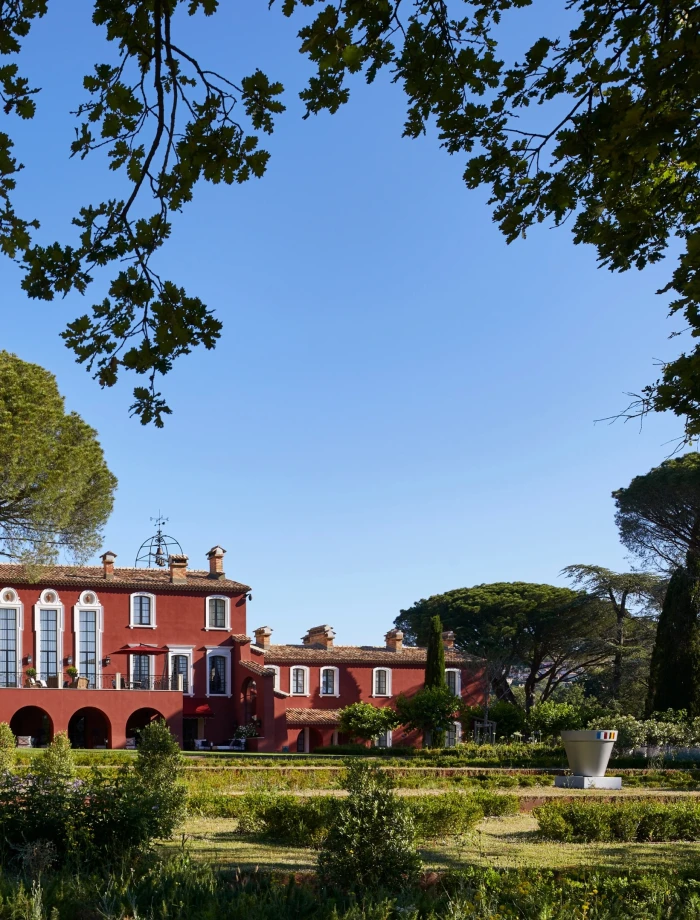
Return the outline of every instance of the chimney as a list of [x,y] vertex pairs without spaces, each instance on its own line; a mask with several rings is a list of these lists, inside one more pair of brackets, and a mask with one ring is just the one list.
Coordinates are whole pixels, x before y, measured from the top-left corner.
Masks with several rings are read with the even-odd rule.
[[442,633],[442,637],[444,649],[449,651],[454,649],[455,637],[453,630],[449,630]]
[[333,628],[327,625],[312,627],[302,639],[304,645],[320,645],[327,649],[333,648],[333,642],[335,635]]
[[187,565],[188,561],[188,556],[184,554],[175,554],[169,556],[170,574],[170,579],[172,583],[186,582]]
[[224,578],[223,559],[226,551],[220,546],[216,545],[206,554],[209,561],[209,577],[216,579]]
[[117,555],[111,551],[106,551],[101,557],[104,573],[104,579],[110,580],[114,578],[114,563]]
[[254,632],[255,642],[257,646],[266,650],[269,649],[271,640],[270,638],[273,630],[268,626],[258,627]]
[[404,634],[400,629],[393,629],[388,631],[385,637],[387,651],[388,650],[401,653]]

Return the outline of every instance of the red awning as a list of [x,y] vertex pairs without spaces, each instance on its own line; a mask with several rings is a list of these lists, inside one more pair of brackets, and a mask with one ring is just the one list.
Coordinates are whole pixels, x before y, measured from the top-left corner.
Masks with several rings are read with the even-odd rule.
[[214,714],[207,702],[204,702],[200,699],[185,696],[183,703],[183,716],[190,717],[212,717]]
[[148,653],[151,654],[167,654],[168,649],[149,645],[138,644],[125,646],[111,653],[112,654]]

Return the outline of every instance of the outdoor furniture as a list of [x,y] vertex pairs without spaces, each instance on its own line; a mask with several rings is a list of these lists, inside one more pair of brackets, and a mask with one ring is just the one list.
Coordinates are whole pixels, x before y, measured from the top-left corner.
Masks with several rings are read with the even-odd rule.
[[205,739],[195,739],[194,742],[195,747],[195,751],[207,750],[211,749],[211,744]]
[[49,688],[55,688],[55,689],[59,688],[59,676],[51,676],[46,679],[46,686]]
[[47,688],[47,684],[46,680],[40,679],[36,680],[36,685],[41,688]]
[[134,738],[128,738],[127,737],[125,746],[127,750],[132,750],[136,748],[136,739]]
[[89,685],[89,681],[87,677],[78,677],[76,684],[77,689],[88,689]]
[[32,736],[17,736],[17,747],[27,747],[29,748],[33,747]]

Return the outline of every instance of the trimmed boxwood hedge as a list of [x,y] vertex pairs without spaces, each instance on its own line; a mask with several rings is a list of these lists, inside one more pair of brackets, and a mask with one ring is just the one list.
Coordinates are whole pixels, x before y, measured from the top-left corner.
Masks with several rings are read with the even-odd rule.
[[700,803],[695,801],[665,803],[649,801],[627,801],[615,803],[585,802],[551,803],[540,806],[534,810],[542,835],[550,839],[569,842],[647,841],[700,840]]
[[[210,817],[236,819],[235,830],[240,834],[265,836],[290,846],[318,846],[324,839],[333,820],[340,798],[333,796],[304,796],[263,794],[230,795],[192,794],[188,801],[189,814]],[[468,831],[485,816],[497,816],[518,812],[518,797],[481,790],[473,794],[447,793],[449,794],[402,797],[401,802],[413,817],[418,839],[427,839],[462,834]]]

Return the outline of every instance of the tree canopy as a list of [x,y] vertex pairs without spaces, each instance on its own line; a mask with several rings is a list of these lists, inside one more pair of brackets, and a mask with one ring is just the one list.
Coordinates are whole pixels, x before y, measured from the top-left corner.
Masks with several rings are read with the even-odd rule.
[[74,412],[66,413],[54,376],[39,366],[24,362],[12,354],[0,351],[0,557],[43,563],[55,560],[61,550],[79,561],[90,556],[100,545],[101,531],[111,513],[117,481],[108,468],[95,431]]
[[614,651],[610,689],[610,700],[619,700],[622,691],[623,671],[627,659],[645,660],[648,656],[648,643],[653,634],[653,622],[650,629],[635,629],[634,617],[641,617],[652,620],[658,616],[667,585],[666,580],[653,574],[641,572],[616,573],[602,566],[579,564],[566,567],[563,572],[575,585],[584,588],[589,595],[610,603],[616,619],[614,636],[612,640]]
[[581,592],[550,585],[516,582],[488,584],[458,589],[418,601],[410,608],[401,611],[394,624],[403,630],[408,640],[424,643],[431,617],[440,616],[443,626],[454,631],[456,644],[461,649],[498,665],[490,674],[497,696],[505,697],[509,679],[520,667],[525,670],[524,684],[527,710],[535,703],[536,694],[544,701],[565,681],[580,675],[584,670],[610,657],[610,638],[614,621],[609,606]]
[[612,492],[616,505],[616,520],[622,543],[649,564],[672,570],[686,563],[689,556],[700,557],[700,454],[690,453],[665,461],[645,474],[636,476],[627,487]]
[[[700,235],[696,204],[700,190],[700,138],[697,130],[700,5],[696,0],[578,0],[567,5],[570,33],[526,41],[528,8],[548,10],[545,0],[466,0],[449,5],[425,0],[341,0],[335,7],[311,0],[283,0],[270,6],[289,18],[305,7],[315,8],[298,30],[299,48],[315,69],[300,95],[308,115],[336,111],[349,100],[353,76],[371,83],[384,68],[403,89],[408,103],[403,135],[415,139],[434,124],[444,150],[465,159],[465,184],[490,188],[494,218],[510,242],[540,222],[570,223],[575,242],[595,245],[601,263],[618,272],[662,260],[672,240],[681,240],[681,254],[666,288],[673,296],[672,308],[695,333],[700,326]],[[80,207],[74,219],[75,237],[53,242],[40,239],[38,219],[15,210],[14,195],[20,169],[9,134],[0,132],[0,249],[23,267],[23,287],[30,297],[48,299],[74,291],[85,293],[102,269],[112,268],[108,295],[68,325],[63,335],[67,345],[105,387],[114,385],[123,370],[143,375],[145,385],[135,387],[133,409],[143,423],[161,424],[170,410],[156,383],[177,358],[197,346],[215,347],[222,323],[199,297],[158,273],[155,257],[170,235],[173,215],[191,201],[199,181],[232,184],[263,176],[270,155],[260,146],[259,134],[273,132],[275,118],[284,111],[282,82],[258,69],[243,77],[213,72],[188,46],[188,17],[216,15],[220,0],[94,0],[93,21],[118,51],[84,78],[85,97],[74,106],[78,123],[70,154],[83,158],[103,149],[128,190],[119,198],[106,178],[104,200]],[[7,116],[35,117],[38,92],[20,72],[22,44],[36,19],[46,14],[49,0],[17,0],[0,6],[0,53],[9,61],[0,70],[0,91]],[[687,436],[700,434],[699,345],[663,368],[662,376],[640,394],[629,413],[670,409],[687,420]]]

